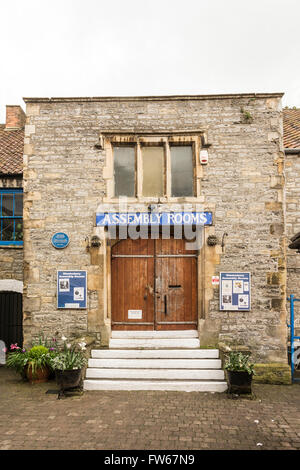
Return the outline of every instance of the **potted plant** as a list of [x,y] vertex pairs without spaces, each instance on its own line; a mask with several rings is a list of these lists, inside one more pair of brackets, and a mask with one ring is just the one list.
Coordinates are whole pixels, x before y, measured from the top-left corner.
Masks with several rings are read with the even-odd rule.
[[28,350],[24,348],[22,349],[16,344],[12,344],[10,348],[10,352],[8,353],[6,363],[7,367],[13,368],[25,378],[26,376],[30,383],[39,383],[47,381],[50,373],[49,362],[50,356],[49,349],[41,345],[34,346]]
[[38,345],[32,347],[28,352],[28,360],[27,365],[25,370],[27,378],[30,383],[38,383],[47,382],[50,374],[49,361],[49,349],[42,345]]
[[64,344],[63,350],[54,353],[50,359],[50,364],[55,373],[57,383],[60,387],[59,398],[64,395],[65,390],[79,386],[81,381],[82,369],[88,361],[84,355],[85,343],[78,343],[75,345],[68,344],[66,338],[62,337]]
[[15,370],[16,372],[21,374],[22,378],[26,379],[25,369],[27,365],[28,361],[28,354],[25,348],[21,349],[15,342],[15,344],[11,344],[10,348],[10,352],[8,352],[6,360],[6,366]]
[[227,356],[224,368],[227,372],[228,384],[228,392],[231,393],[242,394],[246,393],[250,394],[251,390],[252,378],[254,374],[254,363],[250,362],[250,356],[239,352],[231,351]]

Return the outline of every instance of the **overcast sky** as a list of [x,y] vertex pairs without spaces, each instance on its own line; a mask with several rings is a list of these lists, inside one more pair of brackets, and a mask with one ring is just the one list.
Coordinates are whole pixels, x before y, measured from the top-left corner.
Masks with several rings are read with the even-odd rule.
[[299,28],[300,0],[164,0],[20,0],[8,1],[0,0],[1,77],[0,82],[0,122],[5,122],[5,104],[20,104],[26,109],[22,97],[163,95],[174,94],[205,94],[251,92],[284,92],[283,105],[300,107],[300,33]]

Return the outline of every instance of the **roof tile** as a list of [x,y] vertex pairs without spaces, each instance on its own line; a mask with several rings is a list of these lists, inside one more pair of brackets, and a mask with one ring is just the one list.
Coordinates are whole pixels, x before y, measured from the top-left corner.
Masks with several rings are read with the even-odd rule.
[[300,149],[300,109],[295,108],[293,109],[283,109],[283,128],[284,134],[283,138],[284,142],[284,148],[289,148],[291,149],[296,148]]
[[0,174],[22,174],[23,170],[23,160],[24,138],[24,129],[19,129],[13,130],[5,129],[5,125],[0,125]]

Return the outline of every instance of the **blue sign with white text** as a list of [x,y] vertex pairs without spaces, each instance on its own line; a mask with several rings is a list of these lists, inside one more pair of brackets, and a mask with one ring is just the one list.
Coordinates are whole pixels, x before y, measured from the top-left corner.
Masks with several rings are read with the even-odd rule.
[[52,244],[55,248],[61,249],[66,247],[69,243],[69,239],[68,235],[62,232],[59,232],[54,234],[51,240]]
[[126,213],[108,212],[106,213],[96,213],[96,225],[104,227],[115,226],[123,226],[132,225],[136,226],[159,225],[212,225],[212,212],[166,212],[160,213],[138,212]]
[[57,271],[57,308],[74,309],[83,309],[87,308],[87,271],[72,271],[69,270],[65,271]]
[[249,311],[251,304],[251,274],[248,272],[220,272],[220,310],[229,311]]

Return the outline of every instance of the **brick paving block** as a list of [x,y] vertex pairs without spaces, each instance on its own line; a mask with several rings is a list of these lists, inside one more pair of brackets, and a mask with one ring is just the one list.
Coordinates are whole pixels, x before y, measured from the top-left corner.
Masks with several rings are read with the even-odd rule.
[[[218,394],[167,392],[87,392],[80,397],[57,400],[54,396],[44,393],[49,389],[54,388],[51,382],[42,386],[30,387],[28,383],[10,379],[16,376],[8,369],[0,368],[0,388],[2,394],[0,404],[0,415],[6,418],[0,422],[0,449],[124,449],[162,449],[186,450],[193,449],[271,449],[299,449],[300,445],[299,413],[300,409],[300,386],[296,384],[291,386],[255,385],[256,400],[228,400],[227,394]],[[263,443],[262,447],[255,446],[259,442]]]

